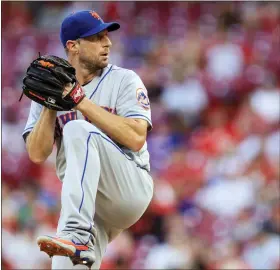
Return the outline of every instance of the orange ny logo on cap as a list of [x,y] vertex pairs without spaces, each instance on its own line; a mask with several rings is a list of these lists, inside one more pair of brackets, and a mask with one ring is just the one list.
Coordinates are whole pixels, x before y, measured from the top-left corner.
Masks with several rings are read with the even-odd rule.
[[44,67],[54,67],[54,64],[51,63],[43,60],[40,60],[39,63]]
[[99,15],[94,11],[90,11],[90,14],[96,19],[100,20],[101,19]]

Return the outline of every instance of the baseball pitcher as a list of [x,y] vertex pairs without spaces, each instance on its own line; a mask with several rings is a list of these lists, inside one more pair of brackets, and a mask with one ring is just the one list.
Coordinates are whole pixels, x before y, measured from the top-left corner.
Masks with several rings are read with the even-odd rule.
[[153,193],[153,182],[149,173],[150,169],[146,140],[147,132],[152,128],[150,104],[145,86],[139,77],[135,72],[109,64],[109,55],[112,44],[107,33],[119,29],[120,25],[115,22],[105,23],[95,11],[87,10],[73,13],[64,19],[61,26],[60,38],[67,55],[68,61],[55,56],[40,56],[30,64],[23,82],[23,93],[32,100],[29,116],[23,134],[30,159],[36,163],[43,163],[52,152],[54,143],[57,147],[56,169],[58,177],[62,181],[61,202],[61,210],[56,236],[40,236],[37,240],[40,249],[52,257],[52,269],[85,269],[90,268],[99,269],[106,247],[120,232],[134,224],[143,214],[150,203]]

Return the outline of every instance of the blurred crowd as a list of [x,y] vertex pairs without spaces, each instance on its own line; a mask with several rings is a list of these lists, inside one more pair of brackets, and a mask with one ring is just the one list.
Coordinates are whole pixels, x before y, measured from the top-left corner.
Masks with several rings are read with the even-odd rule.
[[279,167],[280,157],[280,6],[278,2],[203,2],[199,3],[191,2],[2,2],[2,210],[2,269],[50,269],[50,260],[47,255],[39,251],[35,239],[40,234],[55,234],[60,210],[60,182],[56,176],[54,167],[55,151],[44,165],[34,165],[29,161],[21,134],[24,128],[29,111],[30,102],[26,97],[19,103],[22,81],[26,68],[38,52],[65,57],[59,38],[59,28],[63,17],[75,10],[94,9],[106,20],[115,20],[121,23],[121,29],[111,34],[112,44],[111,63],[137,72],[147,86],[152,108],[153,131],[148,134],[148,143],[155,188],[154,197],[146,213],[133,227],[123,233],[109,245],[101,269],[280,269],[280,198],[279,191],[280,171]]

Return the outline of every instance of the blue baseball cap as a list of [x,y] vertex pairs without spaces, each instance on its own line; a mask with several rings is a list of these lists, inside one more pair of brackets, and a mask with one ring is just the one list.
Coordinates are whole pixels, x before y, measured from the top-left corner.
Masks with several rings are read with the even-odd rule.
[[60,38],[63,45],[65,47],[68,40],[75,40],[81,38],[87,37],[98,33],[106,29],[110,32],[110,31],[114,31],[120,28],[119,23],[115,22],[105,23],[101,18],[95,11],[91,10],[85,10],[83,11],[75,12],[65,18],[62,23],[60,33]]

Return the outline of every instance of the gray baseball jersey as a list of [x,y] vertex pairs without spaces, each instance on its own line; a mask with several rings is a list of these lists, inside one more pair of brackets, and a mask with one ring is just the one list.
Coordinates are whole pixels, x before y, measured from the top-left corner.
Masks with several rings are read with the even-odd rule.
[[[101,130],[95,126],[79,112],[73,111],[57,112],[55,135],[55,140],[58,148],[56,164],[58,177],[63,181],[61,200],[62,207],[57,232],[58,236],[70,232],[80,243],[86,243],[90,239],[91,228],[95,227],[96,231],[96,261],[93,265],[94,269],[99,268],[108,243],[124,229],[134,224],[142,215],[150,203],[153,193],[153,182],[150,174],[149,155],[146,142],[139,152],[134,152],[114,142]],[[146,89],[138,75],[132,71],[109,64],[103,71],[101,76],[96,77],[89,83],[83,87],[86,94],[92,101],[112,113],[125,117],[144,119],[149,123],[149,130],[152,127],[150,105]],[[35,126],[42,110],[42,106],[32,101],[29,117],[23,133],[24,138]],[[52,265],[52,269],[75,269],[68,258],[55,256]]]
[[[134,71],[118,67],[114,65],[108,65],[103,71],[100,77],[96,77],[89,83],[83,87],[87,97],[91,99],[94,103],[99,105],[109,112],[125,117],[144,119],[149,123],[149,130],[152,126],[150,106],[146,88],[140,78]],[[57,174],[59,179],[63,180],[65,169],[65,153],[63,144],[61,142],[63,128],[66,123],[72,120],[83,119],[90,122],[87,118],[82,115],[79,111],[64,111],[57,113],[55,136],[58,151],[56,163]],[[137,153],[119,145],[122,150],[136,162],[140,167],[150,171],[149,156],[147,148],[147,144],[146,141],[141,150]],[[43,106],[32,101],[30,112],[23,134],[23,136],[31,131],[35,125],[40,115]]]

